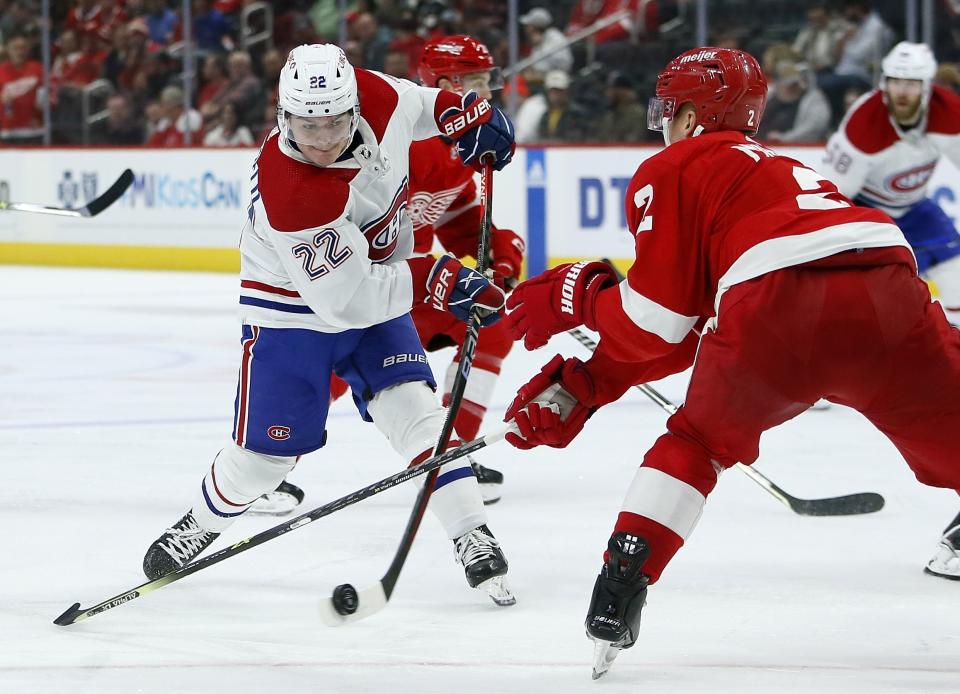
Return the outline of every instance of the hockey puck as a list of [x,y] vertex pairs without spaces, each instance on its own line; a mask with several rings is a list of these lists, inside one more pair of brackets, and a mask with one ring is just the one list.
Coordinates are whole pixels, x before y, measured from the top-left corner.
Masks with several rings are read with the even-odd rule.
[[332,599],[333,606],[337,613],[344,616],[351,615],[357,611],[359,600],[357,590],[350,584],[340,584],[333,590]]

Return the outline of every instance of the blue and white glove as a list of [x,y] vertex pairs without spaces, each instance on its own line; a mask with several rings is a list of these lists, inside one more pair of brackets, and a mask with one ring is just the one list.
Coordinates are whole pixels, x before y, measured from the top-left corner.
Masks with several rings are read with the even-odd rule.
[[463,163],[478,170],[481,168],[480,159],[483,154],[490,152],[494,155],[493,169],[500,170],[511,161],[515,148],[514,127],[506,115],[485,99],[480,99],[476,93],[471,91],[464,95],[460,107],[448,108],[440,117],[440,123],[445,135],[457,141],[458,152]]
[[463,266],[454,256],[444,255],[437,260],[427,280],[427,302],[435,309],[448,311],[461,320],[467,320],[470,310],[477,306],[482,326],[486,327],[498,321],[501,316],[499,312],[504,307],[505,293],[490,280],[474,270]]

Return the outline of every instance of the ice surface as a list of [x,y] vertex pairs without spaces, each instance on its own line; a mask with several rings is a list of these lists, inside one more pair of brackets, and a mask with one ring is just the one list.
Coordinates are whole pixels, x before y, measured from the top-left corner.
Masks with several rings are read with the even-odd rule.
[[[71,628],[55,627],[51,621],[75,600],[87,607],[141,583],[140,562],[146,546],[184,512],[211,458],[229,436],[239,348],[235,276],[5,267],[0,270],[0,438],[4,482],[0,489],[0,692],[279,692],[712,692],[957,692],[960,688],[960,585],[921,573],[943,526],[958,510],[954,493],[919,486],[890,444],[851,410],[812,411],[765,437],[759,468],[796,496],[815,497],[870,490],[885,494],[888,506],[878,515],[848,518],[805,518],[794,515],[735,470],[727,473],[711,497],[698,529],[650,594],[640,640],[599,683],[590,680],[592,648],[581,626],[600,557],[627,485],[647,448],[663,430],[664,413],[637,391],[598,413],[566,451],[518,452],[503,444],[483,452],[480,459],[507,475],[503,501],[490,508],[490,523],[508,554],[518,605],[503,610],[468,588],[438,522],[428,516],[390,606],[373,618],[336,630],[320,625],[317,602],[341,582],[370,585],[387,567],[414,497],[414,486],[392,490]],[[308,509],[397,471],[400,464],[383,440],[343,400],[332,409],[328,447],[303,459],[290,478],[307,490]],[[556,352],[585,354],[571,338],[561,336],[533,355],[519,349],[508,358],[488,423],[491,431],[516,388]],[[249,517],[238,521],[224,539],[241,539],[272,525],[274,519]],[[682,399],[684,378],[658,384],[669,397]],[[452,352],[431,359],[442,370]]]

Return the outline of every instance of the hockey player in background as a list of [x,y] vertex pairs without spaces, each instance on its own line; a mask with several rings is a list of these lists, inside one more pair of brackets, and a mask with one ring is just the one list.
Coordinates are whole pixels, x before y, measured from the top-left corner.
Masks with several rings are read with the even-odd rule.
[[[410,142],[444,133],[457,142],[465,164],[476,165],[480,153],[493,151],[497,170],[509,163],[514,149],[511,123],[485,100],[421,87],[374,72],[353,68],[340,48],[327,44],[298,46],[290,53],[279,80],[278,128],[265,141],[253,169],[251,203],[241,237],[241,290],[242,352],[232,440],[221,450],[199,486],[191,509],[148,548],[142,566],[151,580],[184,566],[201,552],[263,493],[274,489],[302,456],[324,446],[331,374],[334,370],[350,385],[361,416],[375,424],[406,463],[414,464],[432,455],[446,414],[433,392],[436,385],[410,317],[411,307],[430,298],[430,305],[464,319],[477,306],[485,326],[496,322],[505,295],[495,284],[451,257],[410,257],[415,241],[406,212]],[[515,602],[505,583],[508,563],[489,528],[477,481],[468,462],[462,458],[441,468],[430,506],[448,532],[469,584],[487,591],[498,605]]]
[[[721,472],[738,462],[754,463],[762,433],[798,415],[821,396],[859,411],[892,441],[922,483],[960,491],[960,460],[956,453],[956,432],[960,427],[960,337],[931,298],[903,234],[883,211],[855,206],[818,173],[751,140],[763,114],[768,86],[754,57],[735,49],[701,48],[681,54],[660,73],[649,109],[650,127],[663,132],[666,148],[640,165],[626,190],[626,219],[635,239],[636,260],[621,284],[605,263],[585,262],[557,267],[519,285],[508,299],[507,325],[529,350],[544,345],[551,336],[583,324],[601,334],[598,348],[587,362],[555,356],[519,393],[506,414],[521,430],[507,439],[520,449],[543,445],[565,448],[596,409],[619,398],[631,386],[694,367],[685,403],[667,422],[668,431],[649,449],[626,495],[596,581],[586,621],[587,634],[597,642],[595,677],[604,673],[620,649],[634,645],[646,594],[692,531]],[[945,577],[960,578],[960,530],[953,528],[928,568]]]
[[[415,254],[430,255],[436,238],[444,250],[459,258],[476,255],[482,213],[472,167],[464,166],[457,153],[457,144],[446,135],[412,143],[410,155],[410,190],[407,211],[413,225]],[[462,94],[473,91],[482,99],[492,99],[492,89],[502,86],[502,77],[487,47],[469,36],[454,35],[433,39],[424,47],[418,68],[419,77],[424,85]],[[455,432],[465,442],[477,437],[504,360],[513,345],[513,340],[500,322],[481,331],[460,411],[455,421]],[[411,315],[424,348],[429,351],[462,345],[467,324],[452,314],[438,312],[425,303],[413,308]],[[525,246],[524,240],[511,230],[493,227],[491,237],[491,268],[496,285],[507,292],[515,285],[521,272]],[[499,471],[485,467],[469,458],[476,475],[486,504],[493,503],[500,499],[503,476]],[[445,373],[443,402],[446,406],[459,364],[458,354]],[[346,383],[335,378],[332,395],[337,398],[346,391]]]
[[920,273],[935,281],[948,319],[956,325],[960,323],[960,236],[954,223],[934,201],[927,197],[928,182],[940,157],[945,156],[960,169],[960,96],[945,88],[932,85],[938,64],[928,46],[919,43],[901,42],[882,61],[882,78],[880,88],[862,96],[850,109],[837,132],[829,139],[822,171],[835,182],[840,192],[858,203],[883,210],[895,220],[914,250]]

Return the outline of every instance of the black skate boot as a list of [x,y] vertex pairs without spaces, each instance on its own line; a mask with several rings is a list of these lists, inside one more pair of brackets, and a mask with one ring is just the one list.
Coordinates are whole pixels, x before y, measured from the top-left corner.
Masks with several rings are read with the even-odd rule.
[[960,580],[960,513],[945,530],[937,551],[924,569],[925,573],[950,580]]
[[593,679],[597,679],[607,672],[620,650],[632,647],[637,637],[641,611],[646,599],[648,578],[639,571],[650,553],[650,549],[642,538],[619,531],[611,537],[608,544],[608,559],[602,568],[595,584],[589,609],[585,622],[587,635],[596,643],[593,673]]
[[485,524],[454,539],[456,562],[464,566],[465,577],[471,587],[485,590],[494,602],[500,606],[510,606],[516,602],[506,583],[508,564],[498,542]]
[[305,495],[302,489],[284,479],[274,491],[268,492],[257,498],[248,509],[247,513],[258,515],[284,516],[290,514],[303,500]]
[[190,510],[180,521],[170,528],[148,548],[143,561],[143,571],[148,579],[154,580],[184,566],[213,542],[220,535],[200,528]]
[[471,456],[467,456],[478,482],[484,505],[492,505],[501,499],[501,490],[503,483],[503,474],[496,470],[481,465],[475,462]]

